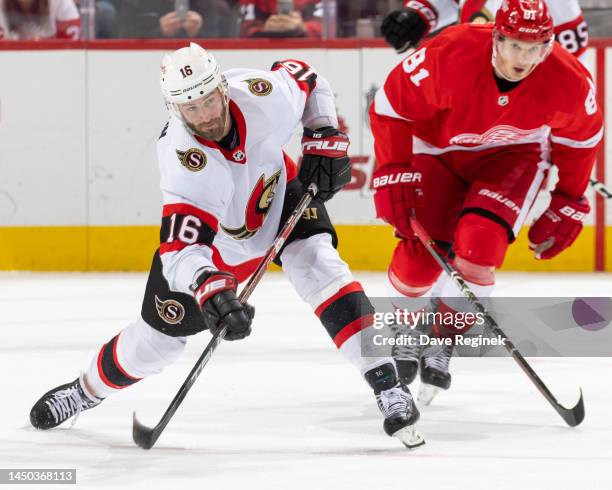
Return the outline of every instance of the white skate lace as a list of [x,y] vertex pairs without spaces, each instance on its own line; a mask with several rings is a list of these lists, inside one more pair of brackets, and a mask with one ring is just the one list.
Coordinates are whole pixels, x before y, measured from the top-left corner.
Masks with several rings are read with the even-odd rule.
[[74,415],[74,417],[71,423],[71,427],[74,426],[82,410],[87,409],[95,405],[95,402],[82,398],[77,388],[72,387],[65,390],[60,391],[54,394],[53,397],[46,401],[47,404],[55,420],[56,424],[59,424]]
[[425,351],[423,355],[425,366],[430,367],[444,373],[448,373],[448,369],[453,350],[453,346],[435,346]]
[[409,404],[411,400],[410,394],[403,390],[398,384],[394,387],[380,392],[376,397],[379,407],[385,418],[390,418],[399,414],[406,414],[408,411]]

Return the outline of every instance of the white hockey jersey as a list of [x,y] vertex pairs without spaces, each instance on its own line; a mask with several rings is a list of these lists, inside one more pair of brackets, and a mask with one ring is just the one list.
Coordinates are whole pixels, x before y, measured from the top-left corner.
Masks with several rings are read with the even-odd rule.
[[[434,32],[458,21],[463,22],[469,22],[474,12],[481,11],[492,21],[497,11],[502,4],[502,0],[405,0],[404,5],[420,11],[427,19],[430,25],[430,32]],[[545,0],[555,27],[554,30],[557,41],[568,51],[579,59],[588,47],[588,35],[587,24],[583,17],[578,0]]]
[[172,116],[157,143],[163,201],[160,254],[166,279],[173,290],[189,293],[189,287],[199,270],[208,267],[230,271],[242,281],[252,273],[277,234],[287,182],[297,175],[296,165],[282,150],[301,121],[305,123],[322,116],[337,124],[333,94],[327,82],[306,64],[294,59],[275,64],[272,71],[237,69],[225,71],[230,93],[230,110],[235,122],[240,140],[239,146],[229,151],[188,131],[178,117]]

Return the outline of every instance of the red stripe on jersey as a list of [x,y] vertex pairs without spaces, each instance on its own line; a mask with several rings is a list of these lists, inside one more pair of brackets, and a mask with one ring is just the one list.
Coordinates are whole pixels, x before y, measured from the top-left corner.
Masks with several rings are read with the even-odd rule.
[[106,344],[104,344],[101,349],[97,359],[97,363],[98,373],[103,383],[110,387],[114,389],[121,389],[125,387],[117,385],[111,382],[106,376],[103,371],[102,362],[103,354]]
[[237,278],[239,282],[242,282],[249,278],[255,271],[263,257],[256,257],[245,262],[234,265],[227,264],[223,260],[220,253],[216,247],[212,245],[212,257],[213,263],[218,270],[232,273]]
[[338,349],[351,337],[366,328],[373,324],[373,314],[368,314],[352,322],[347,325],[335,336],[333,340]]
[[297,165],[291,158],[288,154],[283,151],[283,155],[284,161],[287,177],[287,183],[294,179],[298,174],[298,169]]
[[361,285],[358,281],[354,281],[343,287],[336,293],[325,301],[315,309],[315,314],[319,317],[327,308],[330,304],[342,297],[353,292],[357,292],[358,291],[363,292],[363,289]]
[[177,203],[175,204],[168,204],[163,206],[162,217],[170,216],[174,214],[195,216],[205,223],[216,232],[218,231],[218,221],[216,217],[205,211],[192,205],[184,203]]
[[272,66],[271,71],[275,71],[283,69],[291,76],[301,90],[305,93],[307,98],[308,98],[316,86],[316,79],[317,75],[314,69],[304,62],[299,60],[291,59],[284,60],[275,62]]
[[112,349],[113,358],[115,365],[122,374],[128,378],[135,381],[140,381],[142,378],[135,377],[127,373],[123,367],[121,365],[118,360],[117,354],[117,350],[116,352],[118,342],[121,335],[121,332],[117,337],[113,345],[113,351]]
[[408,0],[403,3],[405,7],[413,9],[423,20],[428,26],[427,30],[424,35],[430,34],[429,33],[432,29],[437,26],[439,17],[439,13],[436,7],[433,6],[429,1],[425,0]]
[[170,243],[161,243],[159,248],[160,252],[160,255],[171,252],[177,252],[191,245],[208,246],[202,243],[190,244],[176,240]]

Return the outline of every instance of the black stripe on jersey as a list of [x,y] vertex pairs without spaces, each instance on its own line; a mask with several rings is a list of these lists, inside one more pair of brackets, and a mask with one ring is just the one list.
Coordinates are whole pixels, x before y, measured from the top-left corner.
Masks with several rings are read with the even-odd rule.
[[334,339],[341,330],[348,325],[363,317],[374,313],[375,311],[371,303],[363,291],[355,291],[338,298],[326,307],[319,317],[321,321],[331,338]]
[[299,60],[287,59],[288,60],[278,61],[272,64],[271,71],[275,71],[284,68],[288,74],[292,76],[302,91],[303,91],[309,96],[316,86],[316,82],[317,74],[314,69],[304,62]]
[[210,247],[212,245],[218,225],[217,219],[212,215],[192,205],[182,203],[168,204],[163,207],[162,220],[160,231],[160,255],[172,251],[178,251],[190,245],[205,245]]

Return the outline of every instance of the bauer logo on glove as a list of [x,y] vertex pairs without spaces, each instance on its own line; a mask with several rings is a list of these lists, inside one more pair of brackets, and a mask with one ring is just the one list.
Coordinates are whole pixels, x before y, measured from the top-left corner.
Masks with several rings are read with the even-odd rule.
[[422,182],[422,174],[419,172],[399,172],[392,174],[384,175],[373,179],[372,185],[374,189],[384,186],[389,185],[405,183],[418,183]]
[[535,259],[551,259],[567,248],[573,243],[583,228],[583,221],[591,210],[588,201],[584,196],[576,200],[555,191],[552,195],[549,207],[543,215],[539,217],[531,227],[528,234],[530,249],[534,251]]

